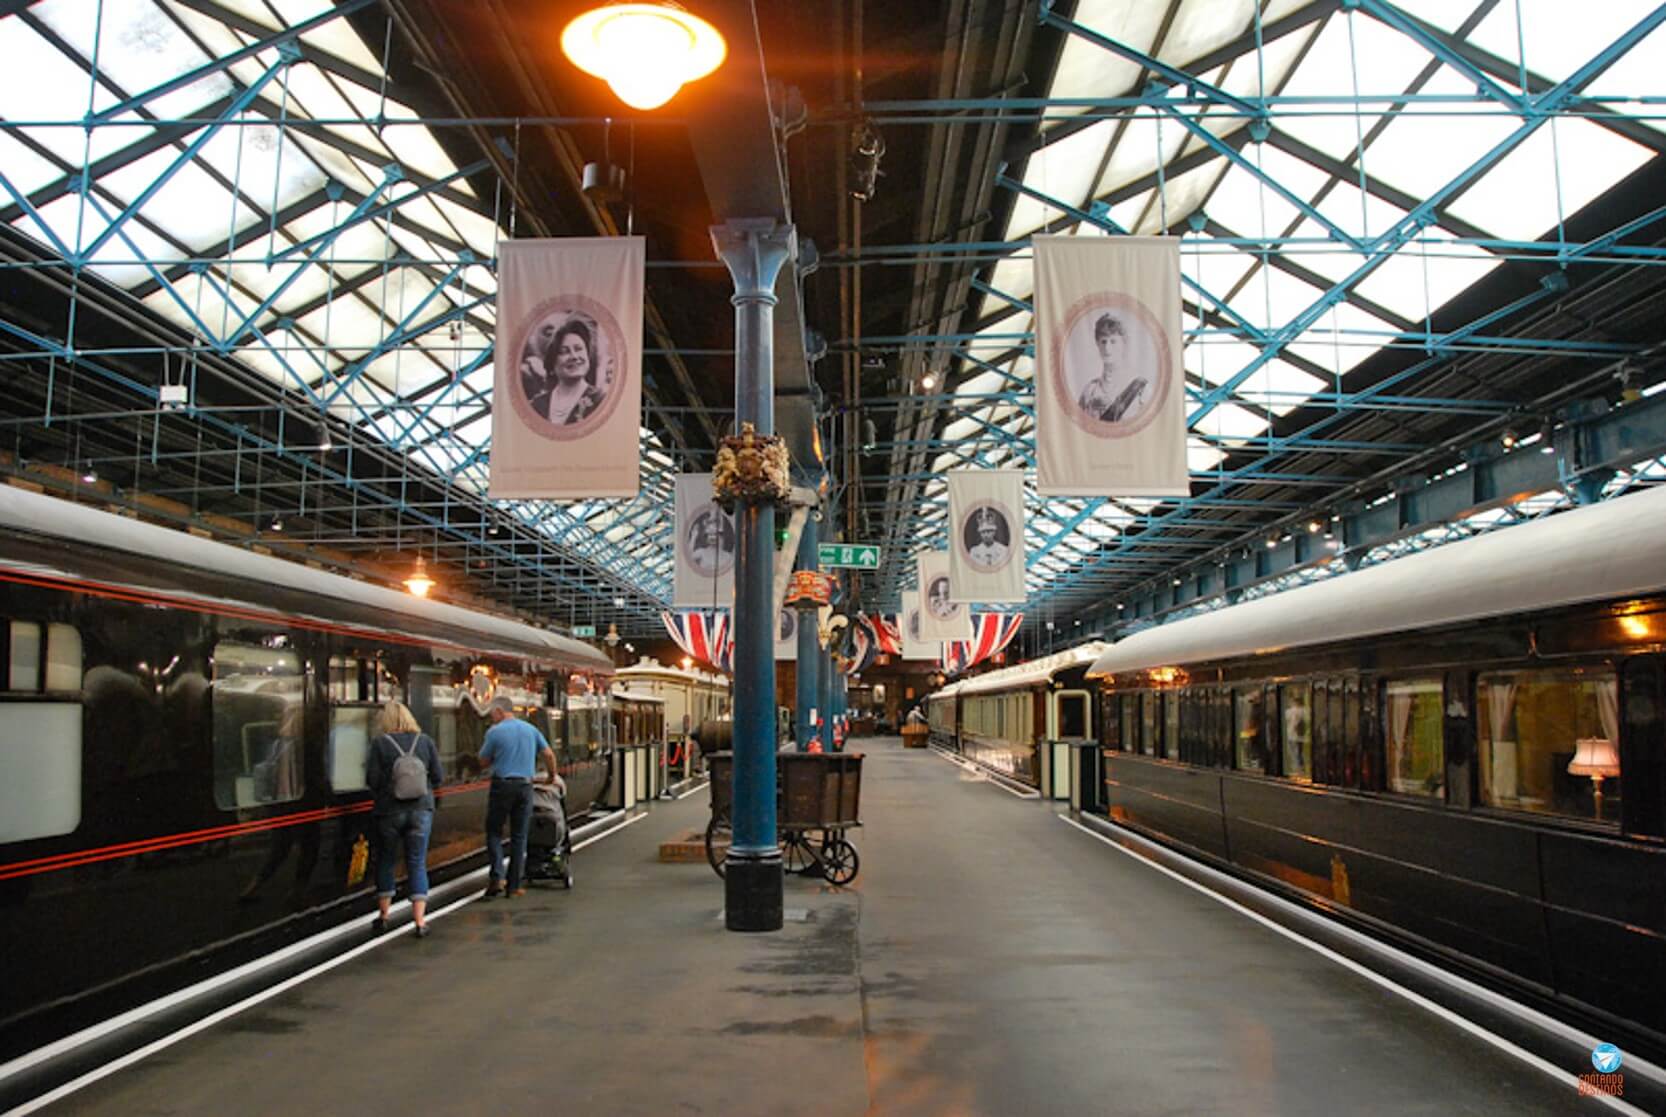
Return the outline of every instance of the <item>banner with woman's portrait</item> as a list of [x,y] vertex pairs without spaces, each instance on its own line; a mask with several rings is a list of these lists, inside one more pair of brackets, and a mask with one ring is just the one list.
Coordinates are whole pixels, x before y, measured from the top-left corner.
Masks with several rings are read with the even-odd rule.
[[738,550],[738,534],[733,517],[714,502],[711,473],[677,475],[675,496],[675,557],[673,587],[673,606],[729,610],[733,603],[734,566]]
[[499,243],[497,319],[489,495],[494,498],[546,498],[631,497],[639,490],[644,242],[640,237],[522,239]]
[[1026,600],[1022,470],[959,470],[947,472],[949,504],[949,569],[953,600],[969,603],[1021,602]]
[[778,608],[774,647],[774,658],[778,661],[795,661],[798,657],[798,638],[800,615],[796,608]]
[[1189,494],[1181,318],[1179,240],[1167,237],[1087,237],[1040,235],[1033,237],[1037,350],[1036,370],[1037,490],[1045,496],[1181,496]]
[[919,640],[937,642],[971,639],[972,631],[969,606],[956,600],[952,588],[948,552],[927,551],[919,554],[917,561],[920,611]]

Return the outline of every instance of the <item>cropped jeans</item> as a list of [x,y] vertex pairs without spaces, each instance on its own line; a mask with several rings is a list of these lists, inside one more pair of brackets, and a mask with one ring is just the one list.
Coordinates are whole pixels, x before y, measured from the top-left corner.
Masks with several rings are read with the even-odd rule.
[[379,843],[376,861],[377,896],[391,897],[395,890],[396,848],[403,842],[408,877],[409,897],[413,900],[426,900],[430,888],[426,863],[433,816],[432,810],[418,807],[396,809],[377,817]]
[[504,859],[501,846],[501,830],[506,820],[510,826],[510,849],[507,886],[510,891],[518,890],[523,883],[528,833],[533,804],[531,783],[524,779],[494,779],[490,787],[485,828],[487,850],[490,863],[490,879],[493,886],[504,880]]

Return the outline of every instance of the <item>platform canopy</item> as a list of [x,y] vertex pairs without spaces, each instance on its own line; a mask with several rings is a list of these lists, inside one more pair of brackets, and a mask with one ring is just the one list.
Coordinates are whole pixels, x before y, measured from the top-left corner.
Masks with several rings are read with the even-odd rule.
[[[559,55],[559,28],[586,5],[443,4],[433,0],[45,0],[0,6],[0,87],[0,367],[6,371],[0,470],[46,488],[375,578],[391,579],[422,553],[449,594],[561,625],[619,621],[623,636],[655,635],[668,597],[674,475],[708,469],[733,407],[730,281],[709,247],[711,223],[754,211],[793,221],[805,246],[781,293],[778,406],[801,481],[828,481],[827,537],[883,545],[885,565],[857,582],[864,608],[897,609],[920,550],[944,546],[948,469],[1034,467],[1031,235],[1174,235],[1182,244],[1189,497],[1040,499],[1027,483],[1027,650],[1206,609],[1664,480],[1666,230],[1666,7],[1636,0],[1570,5],[1544,0],[1086,0],[928,4],[689,2],[730,38],[730,64],[653,114],[631,111]],[[643,493],[633,500],[495,503],[487,499],[497,243],[505,237],[619,234],[648,237]],[[613,163],[627,182],[617,198],[583,190],[586,163]]]

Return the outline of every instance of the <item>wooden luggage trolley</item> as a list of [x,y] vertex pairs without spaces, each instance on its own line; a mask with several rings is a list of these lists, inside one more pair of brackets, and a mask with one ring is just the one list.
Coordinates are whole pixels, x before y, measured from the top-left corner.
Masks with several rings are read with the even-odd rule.
[[[849,828],[860,826],[859,805],[862,754],[827,754],[785,753],[777,755],[778,789],[777,823],[785,871],[820,876],[835,885],[850,884],[859,870],[858,853],[845,834]],[[707,860],[721,878],[731,839],[732,752],[719,752],[709,755],[712,816],[704,837]]]

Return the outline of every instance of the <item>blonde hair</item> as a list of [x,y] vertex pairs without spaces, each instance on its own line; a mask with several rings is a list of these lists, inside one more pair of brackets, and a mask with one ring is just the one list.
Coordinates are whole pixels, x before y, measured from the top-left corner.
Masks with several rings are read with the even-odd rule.
[[397,700],[389,700],[382,707],[378,716],[378,732],[383,734],[404,733],[422,733],[421,727],[408,707]]

